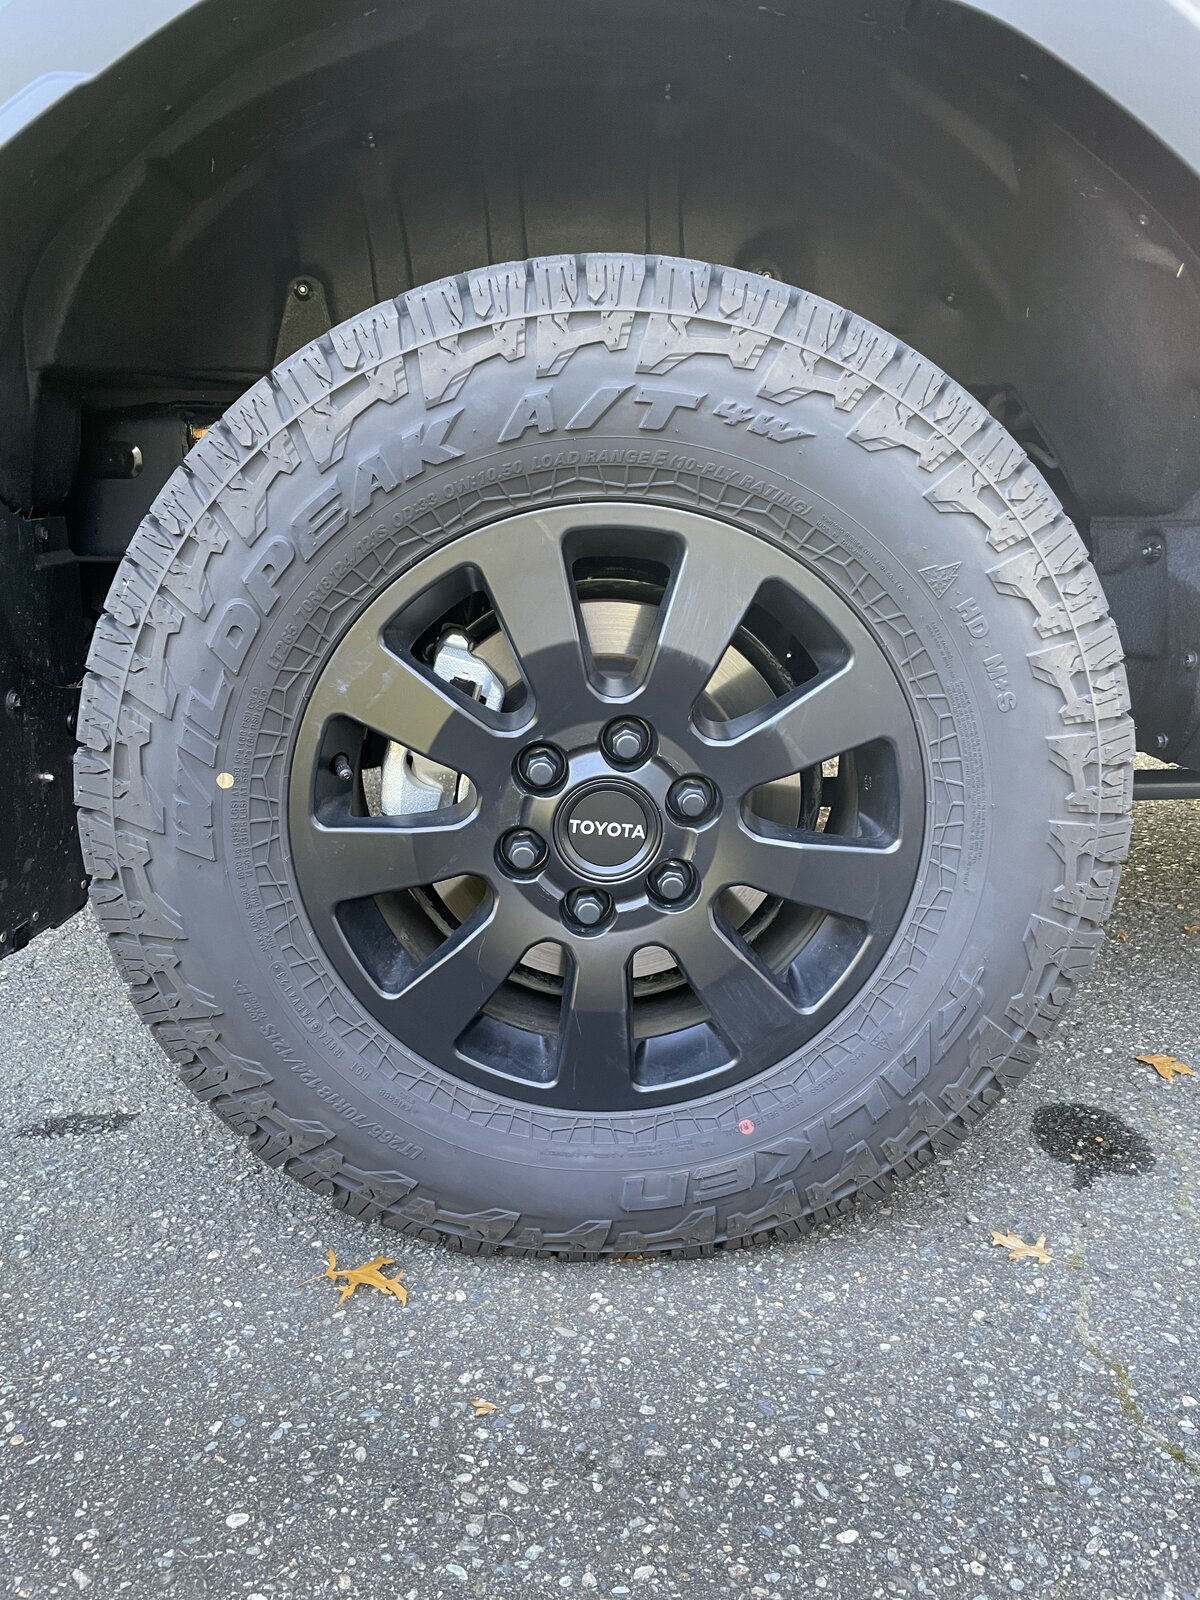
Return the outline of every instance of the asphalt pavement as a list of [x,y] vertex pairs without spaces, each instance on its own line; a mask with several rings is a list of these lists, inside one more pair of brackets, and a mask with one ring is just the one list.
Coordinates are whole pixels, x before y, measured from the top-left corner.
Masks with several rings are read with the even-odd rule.
[[[1031,1596],[1180,1600],[1200,1594],[1200,1006],[1200,804],[1140,804],[1133,852],[1105,953],[1031,1076],[954,1159],[931,1167],[893,1199],[796,1243],[691,1262],[566,1265],[464,1257],[355,1224],[256,1160],[179,1083],[133,1014],[87,914],[0,965],[0,1594],[386,1600],[547,1595],[714,1597]],[[409,1302],[361,1290],[345,1304],[321,1273],[329,1249],[346,1265],[386,1252],[402,1267]],[[1052,1262],[1010,1261],[989,1230],[1044,1240]],[[1168,1083],[1131,1058],[1154,1051],[1198,1067]]]

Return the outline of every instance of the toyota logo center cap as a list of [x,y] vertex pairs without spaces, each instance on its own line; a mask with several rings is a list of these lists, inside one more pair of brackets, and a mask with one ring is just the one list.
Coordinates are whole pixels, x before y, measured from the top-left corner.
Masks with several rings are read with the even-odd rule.
[[629,873],[650,857],[658,845],[660,827],[657,811],[650,800],[632,787],[603,782],[568,796],[558,812],[555,828],[559,848],[570,863],[586,874],[611,876]]

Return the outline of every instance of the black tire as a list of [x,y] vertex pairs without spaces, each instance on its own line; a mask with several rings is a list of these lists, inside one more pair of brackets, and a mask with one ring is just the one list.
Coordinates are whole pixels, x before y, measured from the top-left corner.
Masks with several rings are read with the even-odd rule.
[[[1022,1073],[1099,946],[1128,843],[1134,743],[1120,645],[1082,541],[1019,446],[967,393],[887,333],[809,294],[742,272],[661,257],[546,258],[451,278],[359,315],[286,361],[213,426],[170,480],[131,543],[96,632],[80,709],[77,797],[92,900],[139,1011],[191,1086],[263,1156],[356,1215],[463,1248],[580,1257],[631,1251],[690,1254],[801,1232],[953,1148]],[[399,1045],[323,958],[298,895],[287,822],[288,767],[308,694],[339,635],[387,583],[455,537],[526,508],[629,499],[716,518],[783,552],[855,613],[893,667],[924,751],[925,817],[911,900],[869,974],[815,1037],[756,1076],[634,1109],[583,1111],[447,1074]]]

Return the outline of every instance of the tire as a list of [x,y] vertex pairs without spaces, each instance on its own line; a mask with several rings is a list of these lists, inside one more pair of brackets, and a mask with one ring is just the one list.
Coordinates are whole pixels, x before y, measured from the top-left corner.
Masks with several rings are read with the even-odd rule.
[[[252,388],[195,446],[133,538],[95,633],[79,718],[77,797],[92,900],[138,1010],[187,1081],[260,1155],[357,1216],[468,1250],[583,1257],[635,1251],[684,1254],[799,1234],[954,1148],[1020,1076],[1098,949],[1128,843],[1134,744],[1120,644],[1081,539],[1016,443],[966,392],[889,334],[809,294],[742,272],[660,257],[590,255],[488,268],[411,292],[325,334]],[[894,730],[839,757],[838,778],[826,775],[819,713],[744,713],[703,734],[729,795],[717,821],[684,822],[651,794],[647,823],[684,856],[682,902],[597,864],[598,927],[570,920],[576,832],[520,774],[447,803],[485,898],[562,918],[559,979],[518,965],[497,992],[561,1020],[557,1034],[481,1009],[440,1066],[404,1042],[409,1027],[441,1049],[440,994],[465,1007],[462,979],[395,1007],[393,994],[433,960],[408,923],[389,922],[376,898],[326,904],[331,858],[353,873],[341,836],[326,856],[323,816],[362,829],[374,723],[339,720],[340,694],[376,696],[375,657],[359,678],[344,664],[394,591],[411,638],[434,603],[498,640],[508,626],[472,621],[491,601],[455,589],[462,551],[512,549],[493,569],[515,609],[536,610],[544,578],[529,531],[579,523],[598,554],[567,568],[581,596],[651,592],[658,569],[641,550],[711,549],[700,589],[668,575],[650,614],[703,628],[750,566],[766,575],[735,639],[781,707],[834,680],[837,662],[875,662],[851,706],[889,705]],[[709,896],[709,865],[762,829],[736,790],[739,754],[779,783],[786,747],[806,752],[788,791],[811,863],[820,817],[851,817],[844,853],[877,844],[905,863],[886,892],[863,887],[845,915],[758,884],[736,928]],[[585,997],[626,921],[680,942],[663,992],[622,966],[622,1027],[632,1063],[666,1062],[610,1103],[588,1082],[588,1050],[610,1051]],[[477,705],[494,679],[450,689],[432,645],[412,643],[398,718],[429,695],[477,697],[468,717],[517,753],[549,722],[561,654],[534,648],[534,700]],[[543,818],[546,884],[535,892],[492,840],[482,818]],[[587,733],[600,807],[650,793]],[[802,1020],[781,1052],[773,997],[762,1011],[766,1046],[746,1024],[746,996],[770,993]],[[572,1086],[537,1078],[534,1044],[572,1061]],[[513,1027],[534,1041],[509,1080],[495,1066]],[[596,716],[637,721],[639,698],[627,685]],[[406,976],[354,975],[385,952]],[[780,664],[784,636],[811,651],[804,667]],[[667,783],[677,746],[650,728]],[[456,924],[438,899],[457,951],[482,911]],[[688,667],[696,658],[659,642],[652,660]],[[411,750],[442,750],[440,716]],[[688,702],[679,739],[701,739]],[[328,744],[362,739],[352,763]]]

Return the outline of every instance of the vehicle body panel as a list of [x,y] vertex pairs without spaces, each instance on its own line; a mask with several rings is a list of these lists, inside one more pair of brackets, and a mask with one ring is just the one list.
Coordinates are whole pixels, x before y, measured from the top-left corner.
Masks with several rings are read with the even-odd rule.
[[[1133,116],[1194,171],[1200,174],[1200,120],[1195,113],[1195,86],[1200,80],[1200,4],[1193,0],[1056,0],[945,0],[995,19],[1063,62]],[[0,0],[0,148],[69,91],[115,65],[121,57],[204,0],[124,0],[117,6],[106,0]]]

